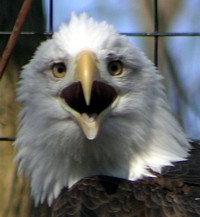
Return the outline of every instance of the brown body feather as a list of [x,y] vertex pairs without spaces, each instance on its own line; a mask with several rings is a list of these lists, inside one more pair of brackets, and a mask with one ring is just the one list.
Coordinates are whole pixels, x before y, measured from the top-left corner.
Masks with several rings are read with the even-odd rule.
[[175,167],[165,167],[160,175],[154,178],[146,178],[133,182],[117,178],[102,176],[95,176],[83,179],[77,183],[70,189],[65,188],[54,202],[50,209],[46,203],[40,205],[35,210],[34,217],[196,217],[200,216],[200,171],[199,167],[200,163],[200,145],[196,142],[191,142],[193,148],[192,150],[189,159],[186,161],[175,163]]

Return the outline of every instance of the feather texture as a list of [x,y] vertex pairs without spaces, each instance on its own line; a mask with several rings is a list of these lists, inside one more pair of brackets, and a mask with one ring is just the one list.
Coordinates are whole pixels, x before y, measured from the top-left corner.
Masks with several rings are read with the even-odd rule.
[[191,152],[188,161],[178,162],[172,167],[164,167],[162,173],[155,178],[147,178],[133,182],[122,179],[112,177],[100,176],[95,176],[86,178],[78,182],[70,189],[64,188],[57,200],[53,204],[51,208],[44,204],[38,207],[35,211],[34,216],[53,217],[68,217],[72,216],[89,217],[105,217],[109,216],[118,217],[181,217],[196,217],[200,215],[200,172],[196,165],[200,163],[199,153],[200,154],[199,142],[192,142],[193,149]]

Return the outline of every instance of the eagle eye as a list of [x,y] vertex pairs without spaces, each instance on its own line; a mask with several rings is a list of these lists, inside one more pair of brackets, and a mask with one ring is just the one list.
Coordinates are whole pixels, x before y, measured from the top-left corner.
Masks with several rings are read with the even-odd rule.
[[54,76],[54,77],[59,78],[63,78],[65,75],[67,71],[66,65],[62,62],[57,62],[59,63],[54,63],[52,66],[52,72]]
[[109,73],[113,76],[117,76],[122,74],[123,70],[123,65],[121,61],[112,61],[108,63],[108,69]]

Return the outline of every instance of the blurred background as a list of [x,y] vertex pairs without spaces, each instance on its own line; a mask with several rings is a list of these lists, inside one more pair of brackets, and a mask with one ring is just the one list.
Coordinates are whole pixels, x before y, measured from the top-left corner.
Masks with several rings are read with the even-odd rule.
[[[85,12],[99,21],[106,21],[114,25],[120,33],[127,34],[131,42],[145,52],[148,57],[156,64],[161,74],[165,77],[164,81],[171,106],[173,110],[174,114],[182,125],[184,130],[189,138],[200,139],[200,15],[199,11],[200,5],[200,0],[139,0],[76,0],[72,1],[52,0],[34,0],[30,12],[23,28],[23,32],[18,41],[11,59],[2,79],[0,82],[0,137],[14,138],[16,134],[17,124],[17,114],[20,106],[15,101],[16,96],[15,89],[21,67],[28,62],[39,43],[49,37],[52,32],[58,30],[59,26],[63,22],[68,22],[73,11],[78,14]],[[0,141],[0,216],[5,217],[29,217],[28,182],[17,175],[16,167],[13,162],[15,152],[11,141]],[[0,53],[2,54],[22,4],[22,0],[15,1],[7,0],[1,0],[0,5]],[[158,8],[156,17],[155,6],[156,1]]]

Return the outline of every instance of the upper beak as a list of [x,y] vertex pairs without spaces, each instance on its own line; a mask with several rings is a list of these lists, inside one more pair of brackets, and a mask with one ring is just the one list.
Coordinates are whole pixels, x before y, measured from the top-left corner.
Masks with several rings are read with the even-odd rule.
[[100,80],[100,77],[97,66],[97,62],[95,54],[90,51],[83,51],[77,56],[76,63],[77,67],[76,68],[75,76],[75,80],[77,80],[81,83],[85,99],[86,104],[88,105],[90,104],[92,89],[93,84],[94,80]]

